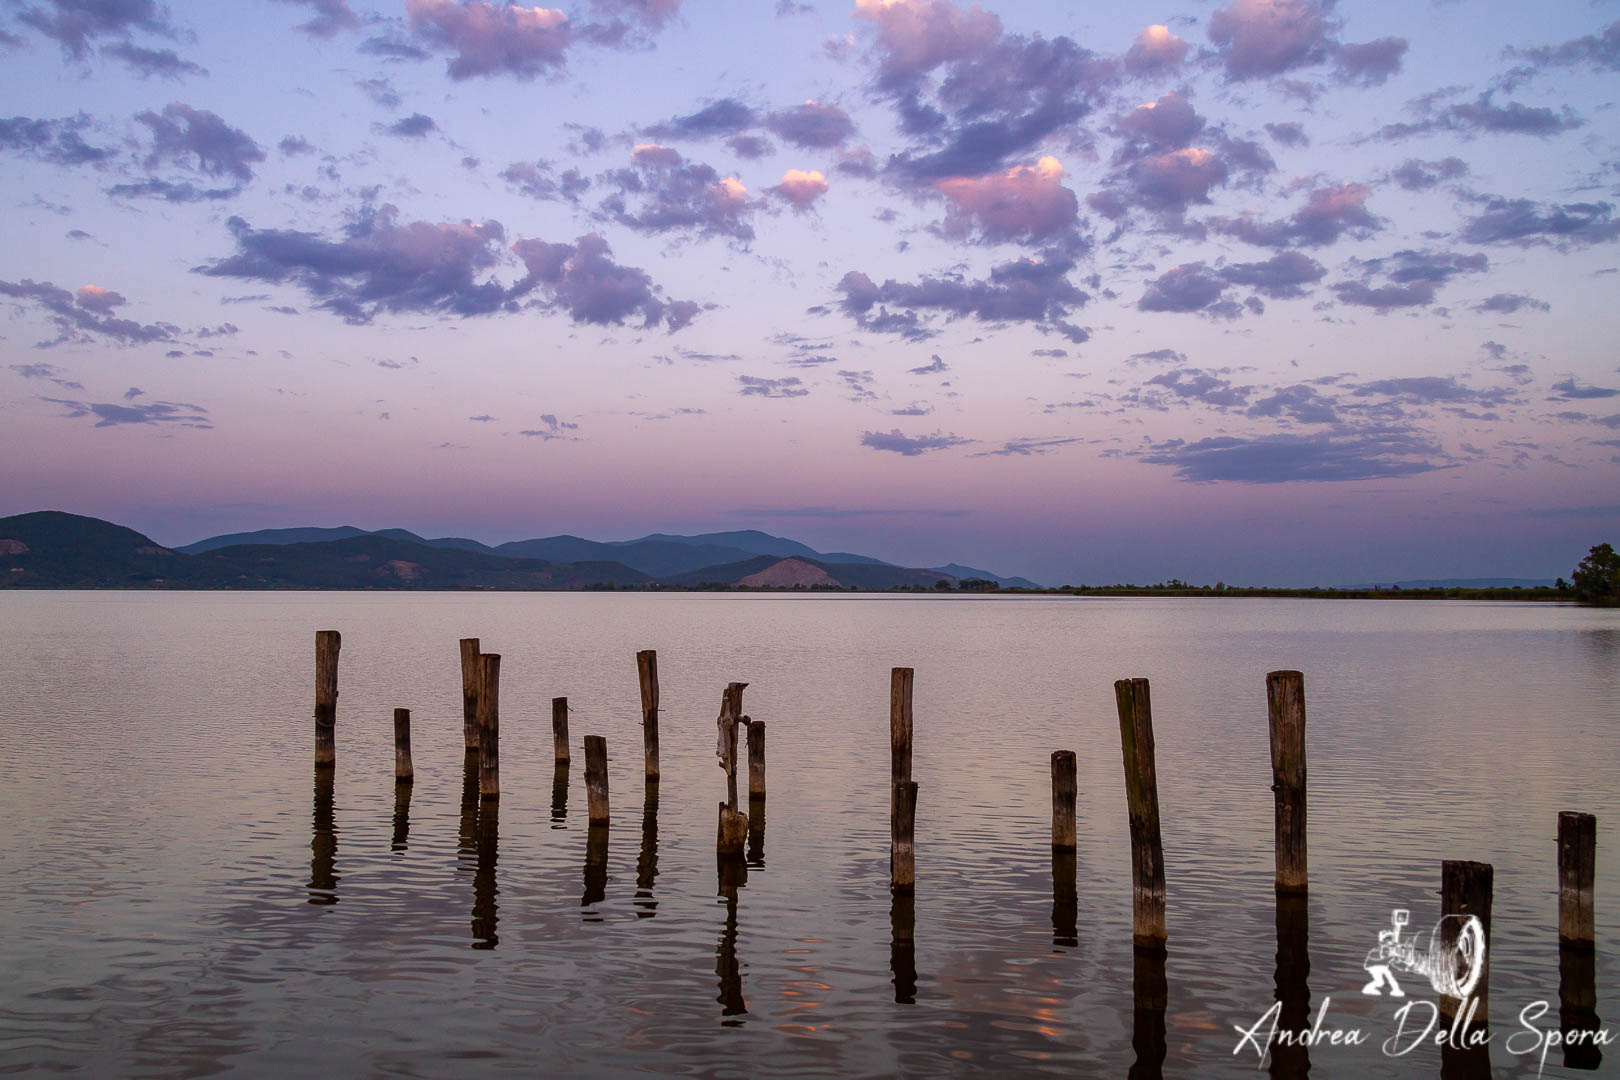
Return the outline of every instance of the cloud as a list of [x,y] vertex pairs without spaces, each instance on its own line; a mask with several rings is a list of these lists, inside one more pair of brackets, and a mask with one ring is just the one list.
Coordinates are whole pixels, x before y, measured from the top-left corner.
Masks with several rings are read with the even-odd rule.
[[1206,221],[1211,230],[1254,245],[1277,248],[1327,246],[1346,234],[1356,238],[1364,238],[1381,228],[1381,222],[1366,209],[1365,203],[1372,190],[1367,184],[1343,183],[1313,190],[1308,196],[1305,205],[1285,219],[1265,221],[1246,214],[1235,217],[1211,217]]
[[108,189],[109,196],[116,198],[155,198],[174,203],[192,203],[233,198],[242,192],[239,186],[224,188],[201,188],[189,182],[175,182],[154,178],[150,178],[142,181],[115,185]]
[[837,105],[810,100],[789,109],[773,112],[766,117],[765,124],[770,131],[790,144],[807,149],[823,149],[840,146],[854,135],[855,128],[847,113]]
[[1015,241],[1041,242],[1072,232],[1078,217],[1078,201],[1073,191],[1062,185],[1064,170],[1056,157],[1046,156],[1034,164],[1015,167],[978,178],[956,177],[939,180],[936,185],[951,206],[944,227],[946,234],[962,236],[977,232],[983,239],[994,242]]
[[1020,437],[1005,442],[1000,448],[974,453],[973,457],[998,456],[1031,456],[1042,455],[1058,447],[1084,442],[1080,437]]
[[179,402],[155,402],[138,405],[110,403],[96,403],[48,397],[43,397],[44,401],[64,407],[63,418],[95,417],[98,428],[128,425],[174,425],[179,427],[208,430],[214,427],[203,406]]
[[1511,314],[1523,309],[1549,312],[1551,305],[1544,301],[1522,294],[1496,293],[1474,306],[1473,310],[1477,312],[1491,312],[1501,314]]
[[1403,59],[1408,49],[1408,43],[1402,38],[1387,37],[1361,44],[1340,43],[1334,50],[1333,59],[1340,81],[1366,86],[1380,85],[1400,71]]
[[1148,380],[1146,385],[1162,387],[1174,397],[1195,401],[1220,409],[1246,406],[1253,387],[1234,385],[1221,375],[1196,368],[1178,368],[1158,374]]
[[1309,145],[1310,140],[1304,129],[1303,125],[1297,122],[1269,122],[1264,125],[1264,129],[1273,140],[1280,145],[1295,148],[1301,148]]
[[923,375],[942,374],[949,370],[949,366],[938,354],[932,355],[928,364],[919,367],[908,369],[910,374]]
[[1037,258],[1023,258],[993,266],[988,279],[968,279],[958,276],[925,277],[912,284],[889,279],[879,286],[863,273],[851,270],[840,279],[841,309],[867,331],[898,333],[915,341],[935,333],[923,324],[920,312],[940,312],[950,320],[971,315],[985,322],[1025,321],[1063,329],[1062,318],[1090,300],[1089,295],[1075,287],[1066,277],[1076,264],[1068,257],[1048,252]]
[[1590,386],[1578,387],[1573,377],[1551,385],[1556,396],[1548,400],[1586,400],[1603,399],[1620,396],[1620,389],[1605,388]]
[[278,0],[282,3],[305,5],[313,9],[314,15],[309,21],[299,25],[295,28],[315,38],[328,39],[342,31],[359,29],[363,23],[359,15],[350,8],[347,0]]
[[1180,68],[1189,50],[1188,44],[1163,25],[1151,25],[1138,34],[1123,60],[1124,69],[1128,74],[1139,77],[1171,72]]
[[631,166],[603,174],[601,181],[619,189],[601,202],[598,215],[639,232],[654,233],[689,230],[700,236],[724,236],[743,241],[753,240],[754,230],[747,220],[756,205],[741,182],[734,176],[722,177],[707,164],[687,161],[672,148],[649,143],[635,146]]
[[1613,240],[1620,236],[1620,222],[1612,219],[1613,206],[1608,202],[1552,204],[1539,204],[1527,199],[1510,199],[1494,196],[1485,200],[1485,209],[1465,222],[1461,235],[1465,241],[1476,244],[1507,243],[1523,247],[1538,244],[1558,246],[1581,246]]
[[1509,49],[1510,55],[1522,56],[1539,66],[1587,66],[1596,71],[1620,71],[1620,20],[1611,23],[1600,32],[1573,39],[1556,46],[1541,46],[1524,49]]
[[136,30],[167,37],[174,36],[174,27],[168,22],[167,12],[153,0],[44,0],[22,8],[17,21],[60,43],[65,54],[74,59],[84,59],[88,54],[91,43],[103,37],[127,37]]
[[1377,380],[1357,385],[1352,393],[1357,397],[1384,396],[1413,405],[1425,405],[1468,403],[1495,406],[1514,401],[1514,391],[1508,388],[1494,388],[1476,389],[1460,384],[1455,377],[1421,376]]
[[1471,102],[1455,104],[1416,121],[1386,125],[1378,131],[1376,138],[1387,141],[1440,132],[1468,135],[1480,133],[1503,134],[1526,134],[1545,138],[1583,126],[1584,122],[1566,106],[1559,112],[1547,107],[1533,107],[1514,102],[1498,106],[1493,101],[1493,92],[1487,91]]
[[1222,298],[1230,283],[1217,272],[1206,267],[1205,263],[1199,261],[1174,267],[1150,282],[1137,304],[1139,311],[1201,313],[1234,319],[1242,313],[1240,305]]
[[140,47],[128,42],[119,42],[104,47],[100,50],[102,55],[120,60],[142,78],[157,77],[176,79],[190,75],[207,75],[207,70],[199,65],[184,59],[171,49],[152,49]]
[[388,135],[405,138],[422,138],[440,129],[432,118],[420,113],[414,113],[388,125],[377,125],[377,130]]
[[508,298],[507,291],[493,280],[478,281],[478,275],[497,264],[504,233],[499,221],[455,223],[399,222],[397,207],[385,205],[379,209],[367,207],[353,213],[338,241],[295,230],[255,229],[239,216],[227,220],[237,251],[196,270],[207,275],[297,285],[316,301],[316,307],[336,313],[352,324],[370,323],[381,312],[419,312],[471,316],[497,311]]
[[591,186],[591,181],[574,168],[570,168],[559,174],[554,174],[551,164],[545,161],[514,162],[501,171],[500,176],[525,196],[536,199],[547,200],[559,199],[573,203]]
[[640,315],[646,329],[663,323],[671,334],[688,325],[699,312],[699,305],[692,301],[659,299],[657,288],[644,270],[612,262],[610,245],[597,234],[592,233],[579,237],[574,244],[548,243],[538,239],[520,239],[511,247],[528,268],[528,275],[513,287],[512,295],[522,295],[535,288],[548,298],[550,306],[566,311],[574,322],[601,325],[621,325],[633,315]]
[[91,124],[90,118],[82,113],[74,117],[52,120],[21,117],[0,118],[0,150],[7,150],[60,166],[99,165],[115,156],[115,150],[93,146],[85,142],[80,133]]
[[1341,25],[1330,16],[1333,0],[1235,0],[1227,8],[1214,12],[1210,18],[1208,34],[1229,81],[1269,78],[1331,62],[1340,81],[1362,85],[1379,85],[1399,70],[1408,45],[1403,39],[1390,37],[1362,44],[1342,43],[1336,36]]
[[746,160],[757,160],[767,156],[774,151],[774,144],[760,136],[749,134],[739,134],[726,140],[726,145],[740,157]]
[[767,190],[788,202],[796,209],[801,211],[810,209],[815,202],[828,191],[829,186],[823,174],[817,170],[808,170],[789,169],[785,172],[777,185]]
[[241,129],[233,128],[214,112],[176,102],[165,106],[161,114],[145,110],[135,118],[151,130],[153,142],[144,162],[148,170],[167,162],[181,165],[210,176],[231,178],[241,185],[254,177],[252,166],[265,160],[265,151]]
[[505,74],[526,82],[562,66],[575,35],[566,15],[560,10],[474,0],[404,0],[411,33],[426,46],[453,53],[447,62],[447,73],[454,81]]
[[1125,142],[1115,156],[1116,163],[1122,163],[1148,153],[1186,147],[1206,126],[1206,120],[1197,113],[1183,91],[1165,93],[1159,99],[1141,104],[1116,118],[1114,125],[1115,131]]
[[928,435],[912,437],[905,436],[897,428],[887,432],[865,431],[861,438],[861,445],[877,450],[897,453],[903,456],[916,456],[933,451],[950,448],[971,443],[973,440],[937,431]]
[[289,135],[282,138],[278,143],[278,150],[285,156],[295,156],[315,153],[316,148],[306,139],[300,136]]
[[740,386],[740,393],[744,396],[757,396],[771,398],[788,398],[805,396],[809,394],[808,388],[804,388],[799,377],[767,378],[744,375],[737,375],[737,380]]
[[1462,160],[1454,156],[1435,161],[1424,161],[1411,157],[1391,172],[1391,178],[1402,188],[1409,191],[1429,190],[1444,181],[1469,176],[1469,166]]
[[142,324],[133,320],[113,317],[110,312],[125,301],[120,294],[88,285],[76,295],[51,283],[23,279],[18,282],[0,280],[0,297],[10,297],[22,306],[34,305],[43,310],[58,330],[58,338],[37,343],[37,347],[44,348],[67,342],[89,342],[94,334],[106,337],[125,345],[133,345],[170,340],[180,332],[178,327],[167,323]]
[[1145,463],[1173,466],[1178,479],[1198,483],[1229,482],[1257,484],[1291,482],[1338,482],[1407,477],[1448,467],[1452,464],[1439,444],[1413,431],[1375,428],[1326,431],[1313,435],[1275,434],[1244,437],[1228,436],[1205,438],[1189,444],[1178,439],[1156,444],[1135,456]]
[[645,129],[645,135],[662,139],[700,139],[730,136],[748,131],[759,124],[759,115],[753,108],[734,98],[724,98],[713,102],[690,114],[680,116]]
[[1319,282],[1326,272],[1321,264],[1299,252],[1287,251],[1262,262],[1229,264],[1219,271],[1220,276],[1231,284],[1248,286],[1272,298],[1283,299],[1304,295],[1306,286]]
[[1340,421],[1335,401],[1323,395],[1311,386],[1302,383],[1274,389],[1269,395],[1253,402],[1246,410],[1246,415],[1253,418],[1278,418],[1289,417],[1302,423],[1317,424],[1331,424]]

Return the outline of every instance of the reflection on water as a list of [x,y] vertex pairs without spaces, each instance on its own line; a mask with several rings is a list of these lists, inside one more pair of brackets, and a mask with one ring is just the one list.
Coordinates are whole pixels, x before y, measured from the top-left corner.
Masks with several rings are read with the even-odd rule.
[[765,800],[764,796],[750,797],[748,809],[748,828],[746,846],[746,859],[748,867],[752,869],[765,869],[765,831],[766,827]]
[[316,905],[334,905],[338,903],[336,861],[338,831],[335,823],[334,800],[335,770],[329,766],[317,766],[314,773],[314,783],[310,873],[308,903]]
[[395,788],[392,823],[393,829],[390,844],[390,851],[397,853],[406,852],[408,842],[410,809],[413,787],[413,783],[396,783]]
[[917,979],[915,934],[915,893],[892,893],[890,916],[891,930],[890,963],[894,1000],[897,1004],[916,1004]]
[[[1276,901],[1276,956],[1274,978],[1274,999],[1281,1004],[1277,1025],[1279,1031],[1298,1032],[1310,1027],[1310,999],[1309,914],[1307,897],[1299,894],[1278,894]],[[1296,1080],[1307,1076],[1311,1068],[1308,1045],[1289,1043],[1272,1046],[1269,1071],[1274,1080]]]
[[646,780],[641,831],[641,840],[637,863],[636,893],[633,901],[637,917],[650,918],[656,915],[657,903],[653,891],[658,873],[658,827],[659,781],[655,780]]
[[1441,1080],[1491,1080],[1490,1045],[1452,1046],[1449,1041],[1441,1046]]
[[550,818],[552,829],[566,829],[568,791],[570,768],[569,763],[565,761],[554,765]]
[[1135,1052],[1135,1060],[1127,1074],[1133,1080],[1154,1080],[1162,1076],[1162,1068],[1167,1055],[1166,1034],[1166,1015],[1168,992],[1166,973],[1166,949],[1133,945],[1133,1012],[1132,1045]]
[[1597,1012],[1596,973],[1596,956],[1594,950],[1561,945],[1559,961],[1560,1032],[1564,1040],[1563,1061],[1566,1068],[1588,1071],[1600,1069],[1603,1058],[1602,1050],[1591,1037],[1603,1028]]
[[480,801],[479,792],[479,756],[475,750],[464,753],[460,797],[460,812],[458,834],[458,870],[467,870],[475,859],[477,848],[477,827]]
[[[725,918],[716,951],[716,973],[719,979],[719,991],[716,999],[721,1005],[721,1016],[728,1018],[744,1015],[748,1012],[742,989],[741,967],[737,952],[739,890],[747,883],[748,869],[744,859],[734,855],[719,854],[717,858],[717,895],[723,898],[725,905]],[[725,1020],[726,1024],[741,1024],[739,1020]]]
[[1052,910],[1051,915],[1053,939],[1053,946],[1060,948],[1078,948],[1078,924],[1077,855],[1072,851],[1052,850]]
[[592,823],[588,826],[583,878],[583,892],[579,906],[588,909],[582,913],[583,920],[589,922],[603,922],[603,915],[593,908],[605,900],[606,894],[608,856],[609,825],[605,823]]
[[495,949],[499,940],[497,935],[498,913],[496,867],[499,855],[499,801],[492,799],[483,799],[479,807],[476,829],[476,866],[474,876],[474,901],[471,915],[472,949]]

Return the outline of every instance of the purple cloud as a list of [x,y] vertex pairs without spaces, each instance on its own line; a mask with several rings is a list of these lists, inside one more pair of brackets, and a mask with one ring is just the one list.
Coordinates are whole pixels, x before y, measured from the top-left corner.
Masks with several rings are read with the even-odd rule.
[[10,297],[24,307],[32,305],[42,309],[57,328],[59,334],[55,339],[39,342],[36,347],[45,348],[67,342],[89,342],[97,334],[126,346],[170,340],[180,332],[179,327],[166,323],[142,324],[133,320],[113,317],[110,313],[125,302],[120,294],[93,285],[82,287],[76,295],[51,283],[23,279],[17,282],[0,280],[0,297]]
[[186,166],[209,176],[227,176],[244,185],[254,177],[252,166],[265,160],[265,153],[253,139],[240,129],[232,127],[215,113],[176,102],[165,106],[161,114],[149,111],[138,114],[136,119],[151,130],[153,142],[144,162],[149,170],[167,162]]
[[861,445],[877,450],[897,453],[903,456],[916,456],[933,451],[950,448],[971,443],[973,440],[937,431],[928,435],[910,437],[903,434],[896,428],[886,432],[865,431],[861,438]]
[[743,241],[753,240],[754,230],[748,219],[757,205],[736,176],[723,177],[707,164],[687,161],[674,149],[654,144],[636,146],[630,167],[604,173],[600,181],[619,189],[601,202],[598,215],[639,232],[654,233],[689,230],[700,236],[724,236]]
[[565,311],[574,322],[601,325],[621,325],[634,315],[641,315],[643,327],[650,328],[663,322],[671,334],[688,325],[701,309],[694,301],[665,301],[656,296],[659,291],[644,270],[612,262],[610,245],[598,235],[593,233],[579,237],[574,244],[550,243],[537,239],[519,239],[511,248],[524,263],[529,274],[511,289],[512,296],[522,296],[535,289],[548,298],[548,306]]

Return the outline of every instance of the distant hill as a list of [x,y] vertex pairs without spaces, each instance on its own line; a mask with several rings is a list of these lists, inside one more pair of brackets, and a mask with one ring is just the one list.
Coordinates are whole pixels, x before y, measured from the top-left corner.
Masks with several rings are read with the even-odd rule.
[[754,587],[792,586],[796,584],[875,590],[886,590],[897,586],[908,587],[916,585],[932,588],[942,577],[937,571],[858,563],[830,563],[800,556],[781,558],[771,555],[760,555],[744,561],[706,567],[661,578],[662,584],[684,587],[719,585]]
[[586,540],[575,536],[558,536],[548,538],[511,542],[494,549],[496,554],[545,558],[560,562],[595,560],[617,561],[657,578],[709,566],[744,560],[752,557],[754,553],[735,548],[708,544],[691,544],[665,539],[649,539],[631,542],[610,543]]
[[936,572],[964,580],[971,579],[992,580],[1003,587],[1020,588],[1039,588],[1043,587],[1029,579],[1021,577],[1005,577],[986,571],[956,563],[952,563],[945,566],[932,568]]
[[260,530],[251,532],[225,534],[204,539],[173,549],[186,554],[196,554],[224,547],[248,544],[287,544],[336,540],[367,534],[367,531],[351,526],[329,528],[310,527]]
[[0,587],[136,588],[189,582],[192,558],[163,547],[136,531],[101,520],[57,511],[40,511],[0,519]]
[[1417,590],[1436,588],[1523,588],[1552,587],[1557,583],[1551,579],[1486,578],[1467,579],[1427,579],[1346,586],[1341,587],[1354,590],[1385,589]]
[[741,530],[684,536],[656,533],[631,541],[615,542],[616,547],[650,541],[667,541],[695,545],[710,545],[730,548],[753,554],[770,554],[782,557],[798,555],[816,559],[823,558],[815,550],[799,542],[771,535],[758,530]]

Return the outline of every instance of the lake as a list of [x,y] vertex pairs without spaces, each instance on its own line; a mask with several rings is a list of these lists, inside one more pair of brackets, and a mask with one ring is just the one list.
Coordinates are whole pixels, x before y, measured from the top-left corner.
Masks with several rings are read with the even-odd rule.
[[[1607,827],[1620,819],[1620,611],[1471,602],[592,593],[10,593],[0,594],[0,1071],[113,1075],[971,1076],[1370,1076],[1467,1075],[1481,1063],[1426,1044],[1391,1056],[1397,1001],[1362,994],[1363,960],[1398,907],[1422,930],[1438,920],[1441,860],[1470,858],[1494,864],[1489,1057],[1497,1075],[1537,1075],[1519,1009],[1549,1001],[1541,1029],[1560,1026],[1555,820],[1562,809],[1599,818],[1596,965],[1564,958],[1564,977],[1594,987],[1598,1015],[1620,1017],[1614,931],[1620,867]],[[1114,679],[1151,679],[1168,898],[1168,951],[1157,959],[1132,950],[1129,838]],[[1283,667],[1303,670],[1308,713],[1311,891],[1301,909],[1275,902],[1265,675]],[[730,680],[748,681],[743,710],[768,727],[768,797],[742,872],[717,865],[715,718]],[[501,654],[501,800],[482,810],[465,785],[458,638]],[[915,667],[916,897],[889,893],[889,670]],[[342,631],[336,771],[325,781],[312,770],[313,638],[323,627]],[[1279,997],[1368,1041],[1259,1055],[1238,1042]],[[1077,752],[1079,841],[1072,868],[1050,851],[1050,753]],[[663,778],[653,799],[644,792],[636,650],[658,650]],[[607,737],[612,818],[605,854],[587,846],[582,735]],[[395,792],[392,709],[411,708],[416,783]],[[572,769],[552,767],[551,698],[571,703]],[[1543,1076],[1580,1076],[1552,1049]],[[1434,1001],[1430,987],[1403,976],[1412,1001]],[[1605,1049],[1600,1069],[1620,1075],[1620,1046]]]

